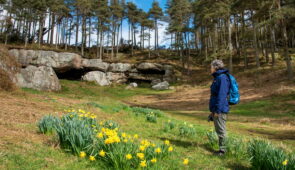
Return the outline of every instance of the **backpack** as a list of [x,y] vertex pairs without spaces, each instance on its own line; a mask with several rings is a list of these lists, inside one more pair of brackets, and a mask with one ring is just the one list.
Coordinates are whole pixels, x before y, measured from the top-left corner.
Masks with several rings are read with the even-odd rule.
[[239,103],[240,101],[239,87],[237,82],[235,78],[231,74],[227,74],[227,75],[229,78],[230,82],[230,86],[228,100],[230,105],[235,105]]

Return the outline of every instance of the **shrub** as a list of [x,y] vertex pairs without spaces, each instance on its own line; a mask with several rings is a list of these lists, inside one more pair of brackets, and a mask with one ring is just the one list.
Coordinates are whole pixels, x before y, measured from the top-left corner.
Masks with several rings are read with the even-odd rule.
[[0,89],[7,91],[13,91],[16,87],[12,80],[11,79],[8,73],[5,71],[1,69],[0,70],[0,75],[1,79],[0,84]]
[[38,127],[40,132],[44,134],[51,134],[56,130],[56,126],[58,123],[59,119],[56,117],[51,115],[47,115],[43,117],[38,123]]
[[249,154],[251,157],[251,163],[253,168],[256,169],[280,170],[290,170],[295,168],[295,161],[294,156],[286,154],[284,150],[280,148],[274,146],[268,142],[260,140],[254,140],[250,142],[248,149]]

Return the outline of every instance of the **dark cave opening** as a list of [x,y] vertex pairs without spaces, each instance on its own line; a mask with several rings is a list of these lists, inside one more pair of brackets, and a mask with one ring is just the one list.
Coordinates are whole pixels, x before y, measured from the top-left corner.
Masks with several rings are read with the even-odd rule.
[[138,71],[142,74],[156,75],[154,74],[159,75],[165,75],[165,70],[142,70]]
[[55,71],[57,75],[57,76],[59,79],[74,80],[81,80],[82,76],[83,76],[87,73],[91,71],[92,70],[86,69],[68,69],[70,70],[62,71]]

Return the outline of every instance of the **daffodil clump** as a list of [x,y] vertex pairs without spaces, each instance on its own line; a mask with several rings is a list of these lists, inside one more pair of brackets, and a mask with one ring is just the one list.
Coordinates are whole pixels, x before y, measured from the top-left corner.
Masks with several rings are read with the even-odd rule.
[[176,123],[173,121],[169,119],[170,120],[167,120],[164,124],[164,132],[167,132],[172,130],[176,127]]
[[196,130],[193,124],[189,124],[185,122],[179,126],[179,132],[181,136],[194,136],[196,134]]
[[157,116],[152,112],[146,115],[146,119],[148,122],[157,123]]
[[55,127],[59,120],[58,118],[52,115],[47,115],[43,117],[38,123],[38,127],[40,132],[44,134],[50,134],[54,132],[56,128],[57,127]]
[[287,154],[284,150],[284,149],[274,146],[270,143],[265,141],[259,140],[254,140],[250,142],[248,149],[249,154],[251,158],[251,161],[252,167],[255,167],[255,169],[267,169],[286,170],[291,170],[295,169],[295,155],[289,154]]
[[164,141],[160,144],[140,138],[138,134],[129,134],[120,130],[118,124],[113,121],[96,121],[96,115],[80,109],[78,110],[67,110],[65,115],[61,117],[54,127],[59,138],[60,146],[67,151],[71,151],[76,154],[82,159],[87,159],[90,161],[102,161],[106,163],[106,165],[111,166],[115,169],[146,168],[148,168],[160,163],[163,158],[167,157],[170,153],[174,152],[174,148],[168,140]]

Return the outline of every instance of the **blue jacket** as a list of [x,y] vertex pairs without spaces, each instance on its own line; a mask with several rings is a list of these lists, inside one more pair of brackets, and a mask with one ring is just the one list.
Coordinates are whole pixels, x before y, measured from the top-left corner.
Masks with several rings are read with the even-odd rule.
[[215,113],[228,113],[229,111],[229,104],[227,98],[229,93],[230,85],[230,81],[227,75],[226,75],[228,72],[229,71],[225,69],[221,69],[212,74],[212,75],[214,78],[213,82],[211,86],[211,94],[209,106],[210,112]]

